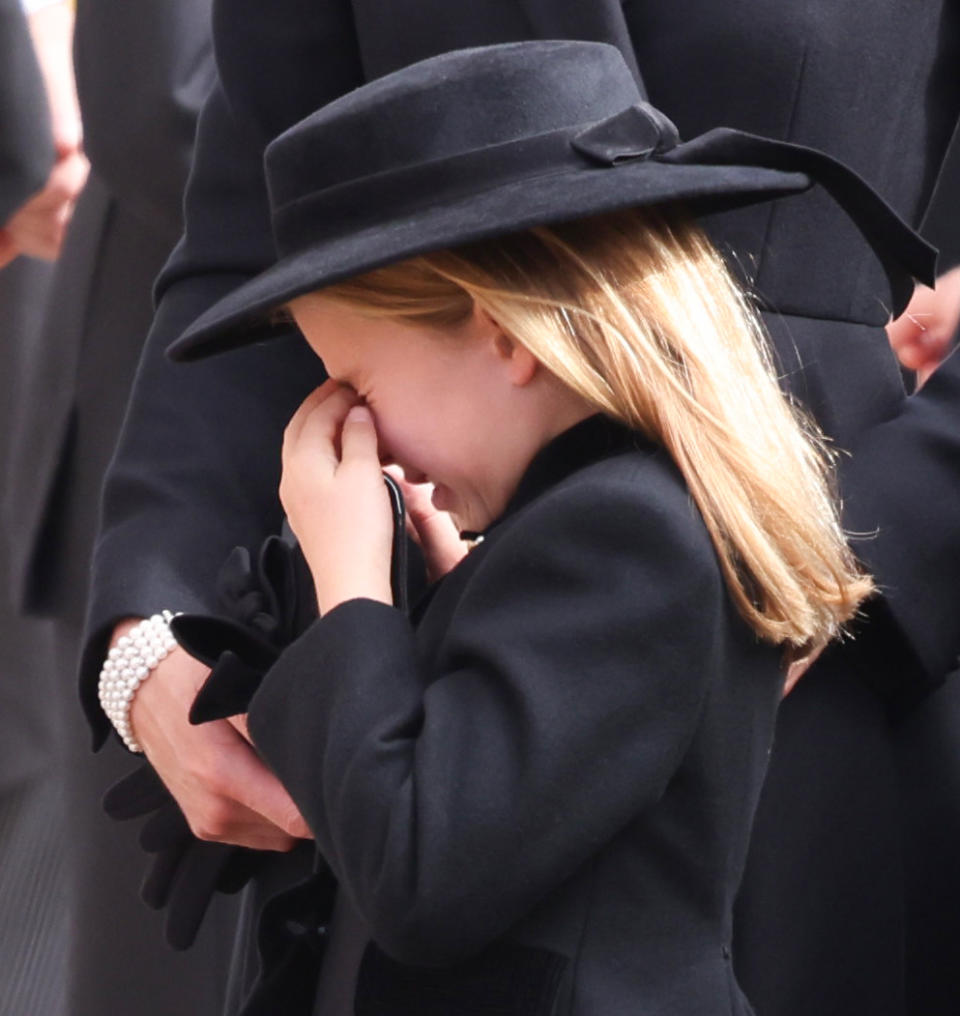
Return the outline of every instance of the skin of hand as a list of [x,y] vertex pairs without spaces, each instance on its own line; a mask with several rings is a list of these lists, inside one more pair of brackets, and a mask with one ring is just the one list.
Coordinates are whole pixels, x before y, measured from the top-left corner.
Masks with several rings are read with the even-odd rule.
[[0,269],[21,254],[47,260],[58,258],[75,203],[86,182],[89,166],[82,150],[82,125],[74,80],[71,53],[74,15],[70,4],[61,3],[30,14],[30,31],[46,87],[51,116],[52,133],[56,160],[44,187],[14,212],[0,230]]
[[392,518],[379,458],[377,434],[372,414],[352,389],[329,379],[303,402],[286,428],[283,445],[280,499],[313,576],[320,613],[325,614],[349,599],[364,597],[391,605],[390,562],[393,535]]
[[396,480],[403,494],[407,516],[407,533],[421,549],[425,560],[428,580],[432,582],[437,581],[462,560],[469,550],[469,544],[461,539],[458,529],[449,513],[436,508],[432,501],[432,483],[412,483],[407,480],[401,467],[389,464],[384,470]]
[[922,385],[949,352],[951,342],[960,324],[960,265],[938,278],[935,289],[919,285],[905,312],[898,318],[888,324],[887,331],[892,347],[904,367],[918,372],[918,385]]
[[792,691],[798,682],[816,661],[827,646],[821,645],[803,656],[791,659],[788,653],[785,658],[786,672],[782,697],[786,698]]
[[[130,716],[134,735],[156,771],[178,803],[195,835],[202,840],[223,842],[264,850],[289,851],[299,839],[313,836],[286,790],[261,760],[247,737],[245,717],[232,722],[222,720],[195,726],[188,722],[188,712],[199,689],[210,670],[178,647],[166,657],[139,688],[131,705]],[[136,619],[127,619],[114,629],[112,645],[137,623]]]

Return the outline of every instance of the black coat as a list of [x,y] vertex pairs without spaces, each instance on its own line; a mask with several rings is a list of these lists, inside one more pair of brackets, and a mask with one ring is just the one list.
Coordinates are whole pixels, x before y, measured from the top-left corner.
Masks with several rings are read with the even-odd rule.
[[[556,438],[535,457],[503,515],[464,561],[435,588],[414,626],[397,609],[367,600],[348,601],[311,626],[275,663],[251,703],[249,721],[255,742],[298,802],[325,857],[373,942],[363,955],[355,1010],[363,1015],[511,1013],[589,1016],[625,1012],[748,1013],[732,972],[732,910],[772,736],[783,679],[778,649],[760,643],[730,602],[710,538],[675,467],[664,450],[600,417],[591,417]],[[356,957],[323,974],[347,980]]]
[[[193,316],[274,258],[260,160],[266,142],[297,119],[364,80],[443,49],[523,38],[578,37],[617,42],[640,69],[650,98],[689,136],[721,123],[818,146],[850,163],[912,223],[920,221],[960,107],[958,10],[951,2],[873,4],[833,0],[797,5],[738,0],[720,5],[694,0],[668,4],[510,0],[469,7],[431,0],[260,3],[234,0],[214,8],[219,80],[202,115],[194,173],[187,197],[187,231],[161,279],[159,310],[138,375],[133,402],[105,495],[104,522],[96,560],[83,692],[97,741],[107,733],[92,688],[108,632],[118,617],[169,608],[212,611],[217,570],[234,543],[256,546],[280,521],[276,496],[281,428],[317,378],[316,365],[296,337],[242,350],[205,363],[175,368],[163,360],[163,349]],[[858,545],[886,587],[903,591],[883,621],[890,644],[870,663],[836,652],[810,673],[782,710],[769,787],[763,798],[738,921],[738,969],[760,1013],[900,1013],[902,914],[896,785],[884,710],[938,681],[960,646],[960,615],[908,606],[947,603],[960,578],[956,560],[934,541],[958,541],[957,520],[942,512],[936,528],[910,526],[910,538],[945,564],[934,576],[921,569],[924,559],[897,552],[902,533]],[[773,309],[767,319],[786,381],[842,447],[854,448],[906,407],[903,387],[882,328],[890,300],[882,275],[858,234],[824,195],[815,193],[713,219],[711,233],[744,265]],[[901,486],[902,465],[883,442],[874,441],[843,489],[864,531],[895,487],[908,520],[918,499],[933,505],[954,505],[960,441],[955,404],[930,392],[898,432],[905,434],[922,415],[937,438],[921,488]],[[944,385],[960,376],[960,361],[944,368]],[[915,457],[913,438],[897,454]]]

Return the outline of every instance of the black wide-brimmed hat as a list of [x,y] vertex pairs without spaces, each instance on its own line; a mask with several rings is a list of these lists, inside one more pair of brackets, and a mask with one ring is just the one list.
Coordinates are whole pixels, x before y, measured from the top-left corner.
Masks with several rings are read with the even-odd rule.
[[262,317],[293,297],[404,258],[529,228],[634,206],[683,201],[698,215],[800,192],[817,182],[825,187],[852,217],[885,266],[897,306],[906,305],[914,277],[932,282],[934,253],[850,168],[815,150],[720,127],[682,144],[670,119],[645,101],[619,50],[610,45],[573,41],[519,42],[452,52],[419,62],[354,90],[305,118],[270,144],[264,158],[278,262],[210,307],[168,350],[173,359],[192,359],[263,338]]

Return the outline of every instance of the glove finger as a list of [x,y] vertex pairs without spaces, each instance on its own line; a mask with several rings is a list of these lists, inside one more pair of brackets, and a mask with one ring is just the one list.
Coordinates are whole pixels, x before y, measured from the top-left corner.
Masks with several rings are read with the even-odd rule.
[[256,873],[265,860],[264,852],[242,848],[238,849],[221,871],[216,887],[219,892],[230,895],[240,891]]
[[171,800],[171,795],[149,763],[145,763],[111,786],[106,792],[102,800],[102,808],[114,820],[124,820],[141,816],[157,809]]
[[170,894],[165,931],[166,942],[175,950],[186,950],[192,945],[215,892],[222,871],[238,848],[232,845],[198,841],[194,841],[190,846],[178,871],[174,888]]
[[144,903],[153,910],[160,910],[166,906],[170,896],[178,870],[190,844],[186,842],[177,846],[157,853],[149,865],[140,889],[140,896]]
[[148,853],[155,854],[187,843],[192,837],[192,833],[186,820],[176,803],[172,801],[157,811],[148,819],[140,830],[139,841],[141,848]]

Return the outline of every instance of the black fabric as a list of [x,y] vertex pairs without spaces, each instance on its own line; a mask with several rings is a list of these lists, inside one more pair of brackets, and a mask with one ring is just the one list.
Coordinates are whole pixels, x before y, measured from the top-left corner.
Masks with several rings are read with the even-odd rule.
[[960,668],[950,675],[942,688],[904,718],[897,728],[897,756],[904,806],[904,850],[907,878],[905,909],[910,933],[905,940],[907,1012],[914,1016],[952,1016],[960,989],[960,974],[954,961],[960,934],[960,863],[955,846],[960,838],[960,751],[957,733],[960,728]]
[[371,943],[364,954],[359,973],[359,987],[355,1004],[355,1016],[550,1016],[554,1011],[561,977],[567,962],[565,958],[547,950],[513,945],[494,946],[475,959],[452,967],[436,968],[415,968],[395,961]]
[[104,796],[103,808],[111,818],[122,821],[147,816],[139,832],[139,845],[151,858],[141,886],[140,897],[150,909],[166,911],[165,936],[167,942],[174,950],[184,950],[193,946],[215,893],[233,894],[243,888],[264,862],[264,853],[226,844],[197,841],[181,810],[149,763],[145,763],[113,785]]
[[[937,475],[960,476],[960,451],[957,446],[958,422],[953,416],[960,404],[960,358],[956,350],[924,386],[922,398],[911,399],[901,416],[872,428],[854,445],[852,457],[842,473],[846,496],[845,522],[853,532],[877,534],[858,543],[858,552],[881,581],[884,599],[927,673],[943,676],[955,669],[960,643],[960,612],[957,608],[955,582],[960,576],[960,543],[955,539],[958,525],[957,501],[931,485]],[[905,557],[925,582],[911,582],[897,576]],[[897,463],[899,481],[895,486],[884,481],[891,463]],[[915,633],[929,629],[935,634],[918,639]]]
[[[511,947],[520,944],[563,956],[577,975],[563,978],[556,1001],[570,1015],[656,1009],[711,1013],[748,1011],[729,969],[731,914],[782,685],[779,650],[760,644],[730,604],[707,533],[667,455],[638,435],[594,416],[554,440],[534,459],[517,500],[462,563],[442,580],[414,629],[398,610],[367,600],[349,600],[313,624],[274,664],[251,703],[248,718],[253,740],[290,790],[315,834],[317,847],[384,953],[404,966],[445,968],[422,978],[408,969],[396,989],[412,1004],[419,985],[427,1013],[448,992],[453,1012],[468,1012],[479,968],[489,962],[491,1011],[527,1011],[558,971],[520,960]],[[369,987],[369,1012],[380,1011],[383,988]],[[352,970],[324,968],[324,976],[350,981]],[[368,990],[361,971],[358,999]]]
[[[951,1016],[960,995],[960,970],[954,960],[960,936],[960,861],[954,845],[960,840],[960,754],[957,747],[960,742],[960,671],[954,671],[935,694],[928,696],[917,708],[901,718],[895,736],[903,805],[904,852],[906,879],[906,1011],[917,1016]],[[923,221],[924,234],[941,250],[940,271],[950,270],[960,262],[960,133],[956,131],[932,201]],[[960,342],[960,328],[953,343]]]
[[269,899],[258,916],[258,940],[262,967],[260,974],[243,1005],[242,1016],[272,1016],[279,1012],[293,1016],[297,1013],[309,1013],[312,1007],[321,958],[325,949],[326,923],[332,910],[335,884],[326,866],[322,865],[321,870]]

